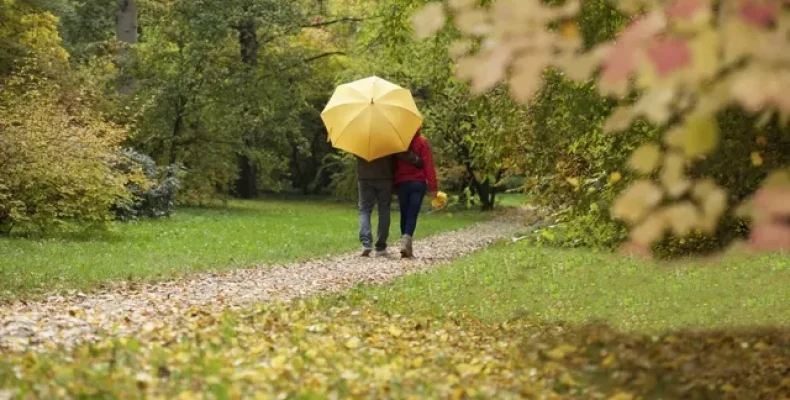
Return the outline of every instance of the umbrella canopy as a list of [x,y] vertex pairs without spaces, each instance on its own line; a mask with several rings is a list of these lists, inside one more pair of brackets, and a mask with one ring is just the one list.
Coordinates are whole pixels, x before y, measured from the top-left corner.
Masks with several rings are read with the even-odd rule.
[[328,131],[328,139],[334,147],[347,151],[369,161],[392,154],[406,151],[415,133],[422,123],[423,117],[417,108],[411,93],[406,89],[375,76],[341,85],[337,88],[322,113],[321,117]]

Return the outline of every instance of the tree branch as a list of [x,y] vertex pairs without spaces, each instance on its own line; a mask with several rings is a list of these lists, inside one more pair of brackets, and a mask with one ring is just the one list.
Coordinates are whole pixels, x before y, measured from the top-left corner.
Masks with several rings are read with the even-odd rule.
[[345,17],[332,20],[319,22],[310,24],[302,25],[299,27],[304,28],[315,28],[327,26],[335,24],[342,23],[360,22],[364,21],[364,18],[352,17]]
[[330,57],[336,55],[344,55],[347,53],[340,51],[332,51],[323,53],[313,56],[305,58],[296,63],[291,64],[272,71],[272,74],[265,74],[261,76],[261,79],[269,79],[272,75],[276,75],[303,64],[312,62],[323,58]]
[[307,63],[318,60],[323,58],[330,57],[336,55],[346,55],[346,53],[341,51],[334,51],[332,52],[326,52],[315,56],[309,57],[303,60],[302,59],[302,63]]
[[268,35],[264,35],[261,40],[261,45],[270,43],[280,38],[297,34],[299,33],[301,29],[312,28],[318,28],[332,25],[342,23],[360,22],[365,21],[365,18],[353,17],[345,17],[337,19],[307,24],[303,24],[291,26],[280,32]]

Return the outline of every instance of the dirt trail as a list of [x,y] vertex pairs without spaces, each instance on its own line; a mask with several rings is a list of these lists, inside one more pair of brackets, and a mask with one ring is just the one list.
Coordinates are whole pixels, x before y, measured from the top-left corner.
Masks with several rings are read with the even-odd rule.
[[481,249],[496,241],[510,237],[524,229],[523,218],[507,214],[494,220],[476,224],[461,230],[445,233],[415,241],[416,259],[402,260],[393,250],[391,257],[363,258],[356,253],[286,265],[261,266],[218,273],[200,273],[177,280],[135,286],[123,285],[95,293],[69,296],[50,296],[44,301],[20,302],[0,307],[0,352],[62,347],[70,347],[79,342],[96,340],[105,335],[132,335],[140,331],[152,330],[179,322],[195,308],[218,310],[238,307],[252,302],[301,297],[344,290],[359,284],[381,284],[405,274],[432,268]]

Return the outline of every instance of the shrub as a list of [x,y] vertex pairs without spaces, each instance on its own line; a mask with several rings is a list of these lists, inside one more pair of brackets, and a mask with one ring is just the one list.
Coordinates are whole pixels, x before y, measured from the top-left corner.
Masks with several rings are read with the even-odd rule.
[[324,168],[328,168],[335,171],[331,176],[331,182],[329,189],[335,199],[340,200],[349,200],[356,199],[358,191],[356,172],[356,160],[353,155],[345,154],[340,154],[334,153],[326,156]]
[[170,216],[175,206],[177,193],[181,185],[179,174],[181,168],[175,164],[164,168],[158,167],[153,159],[132,149],[122,149],[124,159],[116,168],[127,173],[135,169],[140,169],[146,178],[145,182],[132,181],[126,184],[131,196],[116,204],[114,210],[118,219],[124,221],[136,219],[141,217],[156,218]]
[[47,81],[27,82],[11,79],[0,95],[0,232],[9,233],[13,228],[68,229],[85,225],[100,226],[113,218],[111,210],[112,206],[129,198],[130,194],[126,187],[127,182],[145,180],[138,168],[122,171],[113,168],[119,158],[119,144],[128,136],[125,130],[103,120],[82,103],[84,93],[67,93],[60,87]]

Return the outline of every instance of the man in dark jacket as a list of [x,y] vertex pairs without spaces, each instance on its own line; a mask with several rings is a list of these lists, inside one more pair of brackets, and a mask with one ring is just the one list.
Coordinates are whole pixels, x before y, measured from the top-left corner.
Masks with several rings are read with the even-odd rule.
[[386,254],[391,218],[390,217],[393,183],[397,158],[422,168],[422,161],[415,153],[407,152],[368,161],[357,156],[357,167],[359,198],[359,239],[363,247],[362,256],[369,257],[374,249],[371,219],[374,205],[378,206],[379,219],[377,229],[377,239],[375,243],[376,256],[385,256]]

